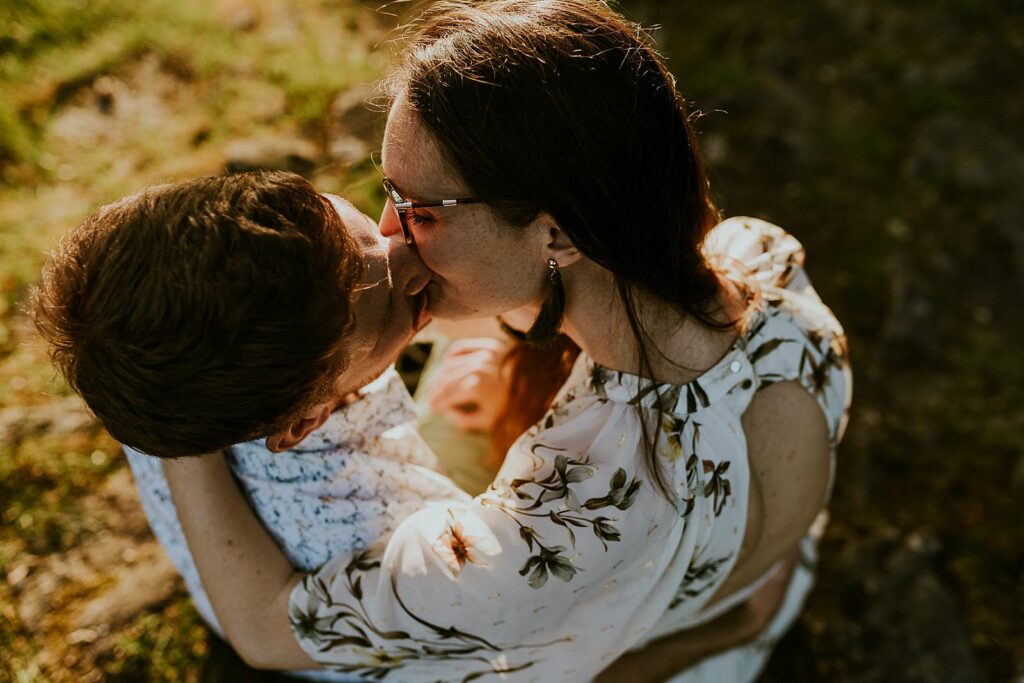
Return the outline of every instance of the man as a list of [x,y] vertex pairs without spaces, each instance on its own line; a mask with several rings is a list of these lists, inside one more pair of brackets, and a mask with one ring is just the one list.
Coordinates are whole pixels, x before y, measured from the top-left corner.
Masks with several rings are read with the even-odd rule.
[[[220,631],[188,551],[158,458],[198,455],[222,450],[251,507],[297,569],[311,572],[337,553],[356,550],[389,533],[406,516],[430,500],[465,499],[469,496],[437,472],[437,461],[412,427],[411,401],[390,365],[416,332],[428,322],[425,289],[431,274],[401,239],[383,239],[374,222],[340,198],[320,194],[306,181],[292,174],[261,172],[199,179],[151,188],[98,210],[63,240],[33,294],[34,319],[42,336],[50,343],[54,362],[112,435],[123,443],[151,526],[184,578],[202,616]],[[742,635],[756,633],[768,611],[743,630],[733,628],[708,638],[706,652],[738,642]],[[329,681],[335,676],[319,670],[309,674]],[[702,641],[690,635],[686,653]]]
[[412,403],[391,364],[426,320],[423,291],[430,274],[404,244],[398,249],[380,235],[375,223],[339,197],[320,195],[300,176],[278,173],[253,173],[200,179],[151,188],[98,210],[62,241],[34,293],[33,310],[38,329],[51,346],[55,363],[112,435],[123,443],[151,528],[184,578],[202,617],[221,632],[192,562],[157,458],[194,455],[227,449],[232,470],[260,517],[296,567],[315,569],[337,551],[363,548],[428,500],[469,497],[436,471],[437,461],[414,429]]

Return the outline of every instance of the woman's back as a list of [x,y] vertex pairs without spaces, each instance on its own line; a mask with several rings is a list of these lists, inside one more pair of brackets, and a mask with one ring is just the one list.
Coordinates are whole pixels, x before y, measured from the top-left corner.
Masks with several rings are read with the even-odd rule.
[[750,587],[796,546],[820,513],[826,501],[832,464],[828,430],[819,406],[798,381],[790,380],[769,387],[755,396],[742,419],[748,446],[748,459],[751,475],[746,531],[736,566],[709,603],[709,608],[725,599],[731,604],[737,603],[738,592]]
[[[755,219],[735,218],[718,225],[709,237],[705,253],[734,279],[754,287],[756,299],[739,342],[753,368],[754,393],[743,407],[739,422],[746,448],[745,459],[731,459],[720,476],[743,467],[748,477],[742,503],[745,509],[739,547],[725,551],[729,558],[694,560],[689,577],[717,575],[727,567],[727,576],[714,586],[712,596],[701,609],[682,618],[671,618],[671,609],[657,634],[704,622],[745,598],[779,561],[795,549],[826,505],[833,477],[835,447],[845,427],[851,387],[843,331],[829,310],[821,303],[803,271],[803,249],[797,241],[777,227]],[[683,586],[676,603],[698,596],[693,587]],[[750,379],[741,379],[730,391],[749,389]],[[700,459],[699,439],[692,440],[690,451]],[[741,377],[744,369],[734,366]],[[709,378],[714,368],[702,377]]]

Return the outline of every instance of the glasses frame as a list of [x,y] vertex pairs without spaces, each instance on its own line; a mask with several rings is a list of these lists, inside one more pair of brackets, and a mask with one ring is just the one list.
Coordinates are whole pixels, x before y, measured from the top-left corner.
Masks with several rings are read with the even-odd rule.
[[482,199],[470,197],[425,201],[413,201],[405,199],[386,175],[381,181],[387,196],[399,218],[406,244],[411,247],[415,247],[415,241],[411,230],[408,224],[407,212],[417,208],[439,208],[469,204],[482,203]]

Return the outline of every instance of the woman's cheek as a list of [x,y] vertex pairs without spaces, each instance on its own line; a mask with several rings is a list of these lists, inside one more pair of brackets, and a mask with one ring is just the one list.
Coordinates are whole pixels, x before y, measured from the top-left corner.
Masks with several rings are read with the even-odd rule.
[[443,280],[459,281],[464,273],[467,258],[465,253],[459,253],[458,249],[446,249],[435,243],[427,243],[420,248],[420,256],[426,266]]

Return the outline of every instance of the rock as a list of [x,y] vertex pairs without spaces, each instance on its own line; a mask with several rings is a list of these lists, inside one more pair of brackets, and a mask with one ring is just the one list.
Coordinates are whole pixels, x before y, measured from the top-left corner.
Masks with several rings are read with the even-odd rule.
[[80,506],[84,514],[97,518],[110,530],[140,540],[148,537],[149,533],[148,523],[139,502],[130,470],[126,467],[113,473],[96,492],[82,499]]
[[217,14],[220,21],[224,26],[230,29],[244,32],[251,31],[260,24],[260,15],[256,6],[249,0],[222,0],[217,7]]
[[34,406],[10,406],[0,410],[0,440],[9,443],[18,441],[26,436],[47,431],[56,436],[62,436],[95,428],[97,423],[80,398],[76,396],[67,396]]
[[135,564],[115,569],[113,586],[75,610],[70,620],[73,629],[77,630],[101,625],[113,628],[140,613],[148,610],[170,599],[179,590],[179,579],[176,569],[156,542],[152,541],[135,548],[137,552]]
[[331,104],[332,132],[332,140],[344,135],[351,136],[370,144],[378,144],[383,132],[383,123],[386,116],[386,109],[378,97],[375,87],[371,85],[360,85],[351,87],[339,93]]
[[112,577],[116,580],[139,569],[148,573],[147,565],[152,565],[153,576],[160,576],[169,562],[154,541],[139,542],[127,537],[108,533],[104,533],[63,557],[49,556],[33,566],[27,578],[20,583],[17,604],[19,617],[30,628],[37,628],[45,618],[54,597],[64,586],[73,585],[84,587],[101,583]]
[[957,602],[932,567],[939,549],[937,541],[926,534],[917,533],[900,540],[877,538],[854,545],[844,555],[840,569],[844,589],[842,613],[835,615],[835,622],[827,624],[832,647],[842,652],[853,676],[843,679],[854,683],[884,683],[895,681],[928,683],[941,680],[947,683],[975,683],[985,680],[977,664]]
[[59,599],[58,595],[68,586],[80,586],[84,588],[100,582],[105,574],[115,571],[126,549],[137,544],[135,539],[106,532],[102,532],[90,538],[87,542],[63,555],[51,555],[41,558],[32,563],[26,577],[18,584],[16,606],[19,617],[28,629],[34,631],[40,628]]
[[301,174],[307,174],[317,167],[320,154],[312,142],[299,138],[275,138],[273,139],[241,139],[230,143],[227,148],[225,166],[229,172],[243,172],[263,169],[289,171]]
[[[81,616],[81,627],[92,626],[91,620],[108,613],[118,618],[130,609],[141,609],[167,599],[167,576],[176,577],[176,572],[156,542],[152,539],[128,469],[122,468],[113,474],[92,494],[81,500],[81,512],[106,527],[66,553],[37,557],[27,555],[19,558],[8,570],[8,582],[15,591],[17,614],[29,631],[38,631],[54,609],[56,600],[69,591],[87,591],[112,579],[112,585],[84,608],[94,610]],[[136,589],[142,590],[139,596],[125,595]]]
[[329,156],[332,161],[336,162],[345,167],[350,167],[363,162],[368,158],[370,151],[368,145],[359,138],[345,135],[337,137],[331,141],[329,152]]

